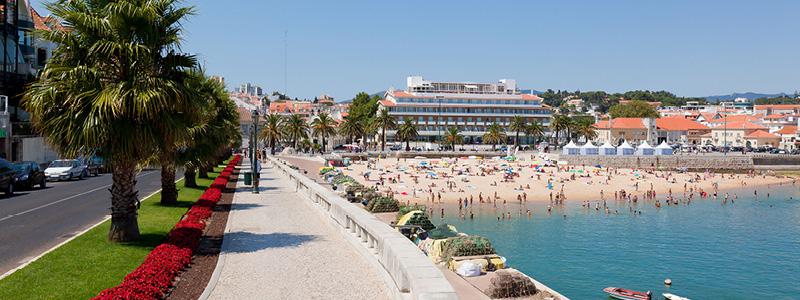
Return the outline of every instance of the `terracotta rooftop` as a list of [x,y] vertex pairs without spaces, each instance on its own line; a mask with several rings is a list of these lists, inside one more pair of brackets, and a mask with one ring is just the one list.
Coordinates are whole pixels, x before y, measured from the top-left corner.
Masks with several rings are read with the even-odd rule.
[[646,129],[642,121],[642,118],[616,118],[611,120],[611,126],[608,120],[603,120],[598,122],[594,124],[594,127],[601,129],[606,129],[610,128],[615,129]]
[[767,130],[767,128],[753,123],[748,121],[738,121],[734,122],[729,122],[726,124],[720,125],[712,129],[716,130]]
[[657,128],[669,131],[676,131],[699,130],[710,129],[710,128],[698,122],[688,119],[681,117],[673,117],[669,118],[657,118],[656,123]]
[[785,126],[776,132],[775,131],[776,134],[785,135],[796,135],[798,132],[798,126],[790,125],[786,125],[788,126]]
[[388,107],[391,106],[395,106],[395,103],[389,100],[384,99],[379,101],[381,105]]
[[763,130],[757,130],[745,136],[747,138],[780,138],[779,136],[768,132]]
[[787,110],[800,109],[800,104],[774,104],[770,105],[755,105],[754,108],[756,110],[765,110],[769,109],[778,110]]

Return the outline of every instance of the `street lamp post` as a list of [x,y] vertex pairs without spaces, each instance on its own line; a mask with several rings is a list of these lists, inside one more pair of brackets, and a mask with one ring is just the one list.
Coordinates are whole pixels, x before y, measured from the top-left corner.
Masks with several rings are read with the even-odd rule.
[[258,149],[257,145],[259,116],[258,110],[252,110],[252,133],[252,137],[250,142],[251,154],[251,165],[253,178],[252,193],[257,194],[259,193],[258,188],[258,173],[256,168]]

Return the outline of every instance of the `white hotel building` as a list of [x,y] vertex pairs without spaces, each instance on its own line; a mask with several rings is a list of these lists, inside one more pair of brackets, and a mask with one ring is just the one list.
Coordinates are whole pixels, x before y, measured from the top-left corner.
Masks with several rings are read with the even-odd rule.
[[[409,118],[417,125],[420,141],[438,142],[449,127],[457,126],[464,137],[464,144],[480,143],[488,126],[495,122],[504,127],[509,138],[509,142],[513,142],[514,133],[507,128],[513,116],[523,116],[530,122],[538,122],[547,128],[552,112],[550,107],[542,103],[543,99],[534,94],[521,94],[517,88],[515,80],[503,79],[496,83],[438,82],[425,81],[421,76],[409,76],[407,80],[407,89],[403,91],[391,89],[385,93],[384,100],[380,101],[380,109],[388,109],[390,114],[395,117],[398,125],[402,124],[404,119]],[[387,131],[387,141],[397,141],[395,130]],[[531,143],[533,139],[525,139],[521,133],[520,137],[521,143]]]

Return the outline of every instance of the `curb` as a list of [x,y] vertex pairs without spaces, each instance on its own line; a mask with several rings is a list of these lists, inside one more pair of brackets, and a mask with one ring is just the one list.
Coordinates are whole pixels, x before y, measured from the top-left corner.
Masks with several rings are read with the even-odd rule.
[[[85,229],[81,231],[77,234],[67,239],[29,260],[17,267],[8,271],[0,276],[0,280],[1,280],[26,267],[44,256],[66,244],[81,236],[87,232],[95,228],[105,222],[111,219],[111,215],[106,215],[102,220]],[[159,189],[143,198],[140,202],[143,202],[161,191],[161,189]],[[177,182],[184,179],[182,177],[175,181]]]
[[[202,294],[198,298],[198,300],[208,300],[215,288],[221,275],[221,271],[224,267],[225,263],[225,257],[223,254],[227,249],[226,245],[230,245],[230,242],[226,243],[231,229],[231,220],[234,218],[233,209],[229,213],[228,217],[223,235],[223,240],[214,270]],[[232,207],[234,204],[236,192],[235,191],[239,186],[240,182],[242,186],[245,186],[243,181],[239,180],[239,174],[237,173],[236,188],[234,188],[234,196],[231,202]],[[244,169],[242,165],[237,166],[238,170]]]

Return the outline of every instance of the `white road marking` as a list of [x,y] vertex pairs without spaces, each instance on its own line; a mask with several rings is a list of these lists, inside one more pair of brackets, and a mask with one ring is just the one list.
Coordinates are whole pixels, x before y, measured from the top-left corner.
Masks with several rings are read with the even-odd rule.
[[[77,197],[97,191],[103,189],[110,187],[113,184],[107,184],[109,185],[102,186],[82,193],[73,195],[56,201],[41,205],[37,207],[26,210],[0,219],[0,222],[19,216],[56,204],[73,199]],[[158,171],[150,171],[152,172],[142,173],[136,176],[137,178],[151,174],[158,173]]]

